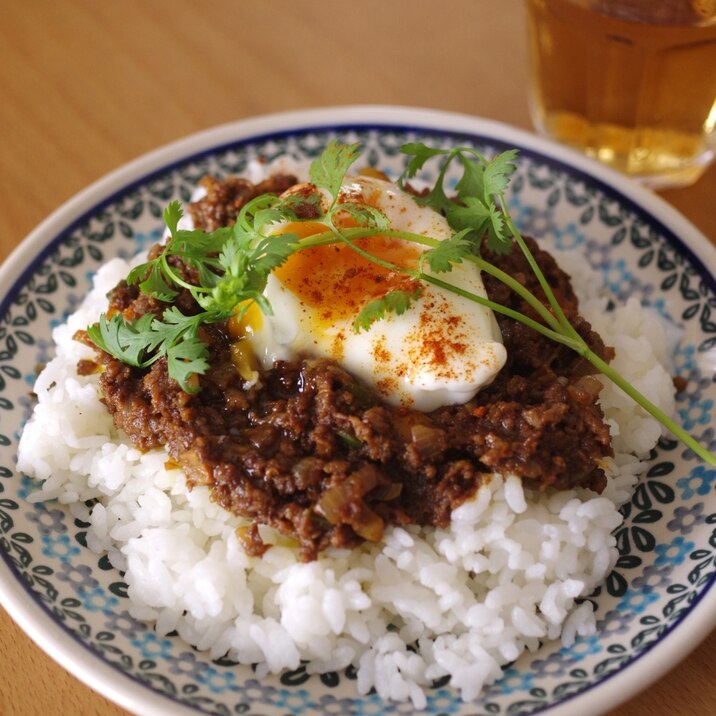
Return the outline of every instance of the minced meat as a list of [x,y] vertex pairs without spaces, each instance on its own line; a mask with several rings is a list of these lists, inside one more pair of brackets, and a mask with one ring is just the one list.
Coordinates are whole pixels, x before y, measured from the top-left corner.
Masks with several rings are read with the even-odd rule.
[[[134,369],[103,353],[99,359],[105,367],[99,378],[103,399],[116,424],[142,450],[163,446],[185,471],[189,485],[207,484],[216,502],[251,521],[240,537],[249,552],[260,555],[265,548],[257,527],[264,524],[296,539],[303,559],[312,560],[326,547],[355,547],[364,541],[379,542],[387,524],[448,525],[451,513],[496,472],[516,474],[534,489],[585,487],[601,492],[606,480],[600,464],[611,452],[609,431],[597,402],[598,386],[589,365],[575,353],[511,319],[497,315],[509,360],[492,384],[466,404],[441,408],[429,413],[383,404],[376,394],[330,360],[306,359],[292,363],[278,362],[247,390],[232,363],[227,327],[219,322],[200,329],[210,351],[210,370],[199,378],[201,392],[187,395],[168,375],[164,358],[145,370]],[[207,196],[190,208],[196,226],[209,230],[231,222],[244,202],[261,192],[280,192],[296,180],[284,177],[255,187],[242,180],[206,179]],[[549,255],[528,239],[537,260],[571,322],[596,353],[608,360],[613,354],[579,314],[569,278]],[[132,317],[163,310],[164,305],[122,282],[110,295],[110,307]],[[520,251],[504,256],[490,256],[485,246],[485,255],[539,296],[541,290]],[[489,297],[529,315],[533,311],[500,282],[483,274]],[[186,290],[176,300],[185,314],[199,310]]]

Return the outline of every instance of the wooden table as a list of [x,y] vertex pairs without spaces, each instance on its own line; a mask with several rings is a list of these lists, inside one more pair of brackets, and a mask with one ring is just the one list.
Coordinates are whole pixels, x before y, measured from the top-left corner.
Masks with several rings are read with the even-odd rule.
[[[484,116],[530,129],[526,97],[526,60],[524,16],[520,0],[366,1],[359,2],[214,0],[208,4],[183,0],[101,2],[94,0],[25,0],[3,3],[0,34],[0,261],[53,209],[106,172],[159,145],[216,124],[273,111],[340,104],[377,103],[423,106]],[[80,683],[42,653],[2,611],[0,615],[0,713],[6,716],[34,714],[119,714],[126,713]],[[611,716],[703,715],[716,713],[716,634],[712,634],[690,657],[643,694],[611,712]],[[662,194],[716,243],[716,165],[692,188]]]

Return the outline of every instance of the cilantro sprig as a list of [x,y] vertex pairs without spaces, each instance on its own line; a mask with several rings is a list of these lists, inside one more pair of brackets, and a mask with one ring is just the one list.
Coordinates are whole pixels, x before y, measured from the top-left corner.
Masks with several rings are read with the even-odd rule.
[[[517,150],[508,150],[489,159],[472,147],[434,148],[421,143],[405,144],[401,151],[409,158],[398,182],[403,187],[431,161],[441,161],[434,187],[414,200],[443,214],[455,233],[444,241],[391,228],[386,216],[376,208],[340,195],[345,175],[361,153],[358,144],[344,145],[333,141],[310,167],[311,192],[278,196],[268,194],[254,198],[241,209],[234,225],[211,232],[179,229],[182,212],[179,202],[171,202],[163,215],[170,235],[162,252],[130,271],[126,281],[163,304],[162,310],[129,321],[119,312],[109,317],[103,314],[97,324],[88,328],[89,337],[101,349],[129,365],[145,369],[161,358],[166,358],[169,375],[188,393],[199,391],[198,377],[209,369],[209,355],[200,327],[244,313],[254,302],[269,316],[273,308],[264,294],[269,275],[296,252],[314,246],[340,242],[372,262],[413,279],[409,290],[392,290],[365,305],[354,322],[354,331],[366,330],[390,314],[401,315],[420,297],[424,283],[432,284],[499,312],[574,350],[617,385],[710,465],[716,465],[715,457],[593,351],[570,323],[510,215],[503,195],[516,168]],[[457,286],[448,280],[453,266],[469,261],[516,292],[534,310],[538,320]],[[516,249],[523,253],[547,299],[547,306],[526,287],[480,255],[484,236],[491,251],[500,255]],[[364,249],[356,240],[377,236],[395,237],[424,247],[416,269],[399,266]],[[306,214],[326,225],[325,232],[305,238],[289,233],[271,233],[274,223],[301,221]],[[199,310],[193,315],[184,315],[174,303],[182,290],[191,293]],[[456,164],[460,174],[453,196],[448,196],[445,185],[449,169]],[[349,216],[353,225],[347,228],[344,218]]]
[[[208,349],[200,334],[201,325],[225,320],[235,314],[241,315],[255,301],[266,314],[271,314],[271,307],[264,294],[268,276],[296,250],[298,237],[289,233],[269,238],[260,232],[263,227],[276,221],[296,219],[295,206],[291,201],[281,202],[274,196],[261,196],[245,205],[233,227],[224,227],[212,232],[178,229],[183,213],[179,202],[170,203],[163,214],[170,236],[163,251],[155,258],[132,269],[126,278],[128,285],[137,284],[142,292],[163,303],[170,304],[183,289],[188,290],[202,310],[194,315],[184,315],[176,305],[166,305],[160,317],[150,312],[134,320],[128,320],[119,312],[111,316],[101,315],[97,324],[88,328],[88,336],[99,348],[132,367],[147,368],[160,358],[166,357],[169,375],[188,393],[198,392],[199,386],[196,376],[209,370]],[[199,282],[193,283],[181,273],[176,258],[195,272]]]

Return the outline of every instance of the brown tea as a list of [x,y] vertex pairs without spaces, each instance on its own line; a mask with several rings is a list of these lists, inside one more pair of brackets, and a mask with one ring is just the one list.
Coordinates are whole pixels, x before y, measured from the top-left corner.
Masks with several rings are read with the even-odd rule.
[[542,132],[654,186],[692,183],[699,175],[714,153],[716,114],[716,0],[625,0],[621,3],[607,0],[528,0],[533,75],[532,82],[532,107],[535,123]]

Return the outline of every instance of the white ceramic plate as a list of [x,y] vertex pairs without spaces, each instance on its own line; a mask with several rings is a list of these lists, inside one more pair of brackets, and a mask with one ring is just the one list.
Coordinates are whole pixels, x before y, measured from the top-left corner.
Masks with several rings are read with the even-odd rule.
[[[20,245],[0,270],[0,566],[0,595],[3,605],[31,637],[57,661],[98,691],[135,713],[293,714],[382,714],[411,712],[411,705],[386,703],[373,695],[358,697],[349,673],[310,678],[301,671],[258,681],[250,668],[209,661],[177,638],[158,639],[149,628],[128,618],[122,576],[84,546],[84,527],[57,505],[32,505],[25,499],[37,486],[14,469],[17,440],[29,413],[33,367],[47,359],[51,328],[78,304],[99,264],[116,255],[127,256],[160,237],[162,206],[175,197],[186,201],[195,182],[208,171],[219,174],[241,172],[250,158],[288,153],[312,159],[330,137],[362,142],[369,162],[396,174],[402,167],[399,145],[420,138],[443,146],[470,143],[495,151],[517,146],[522,157],[511,185],[510,208],[521,229],[549,244],[582,252],[616,296],[638,295],[683,326],[683,337],[673,357],[675,371],[690,381],[678,404],[680,421],[712,450],[716,449],[713,414],[716,358],[716,249],[689,223],[657,197],[611,171],[558,146],[503,125],[471,117],[425,110],[382,107],[350,107],[267,116],[206,131],[148,154],[94,184],[55,212]],[[601,713],[645,687],[692,649],[716,625],[716,497],[716,470],[706,467],[680,444],[663,439],[626,512],[625,525],[617,531],[620,561],[604,586],[593,596],[600,632],[567,648],[548,643],[536,654],[522,657],[476,703],[462,704],[450,688],[439,684],[429,692],[428,713]]]

